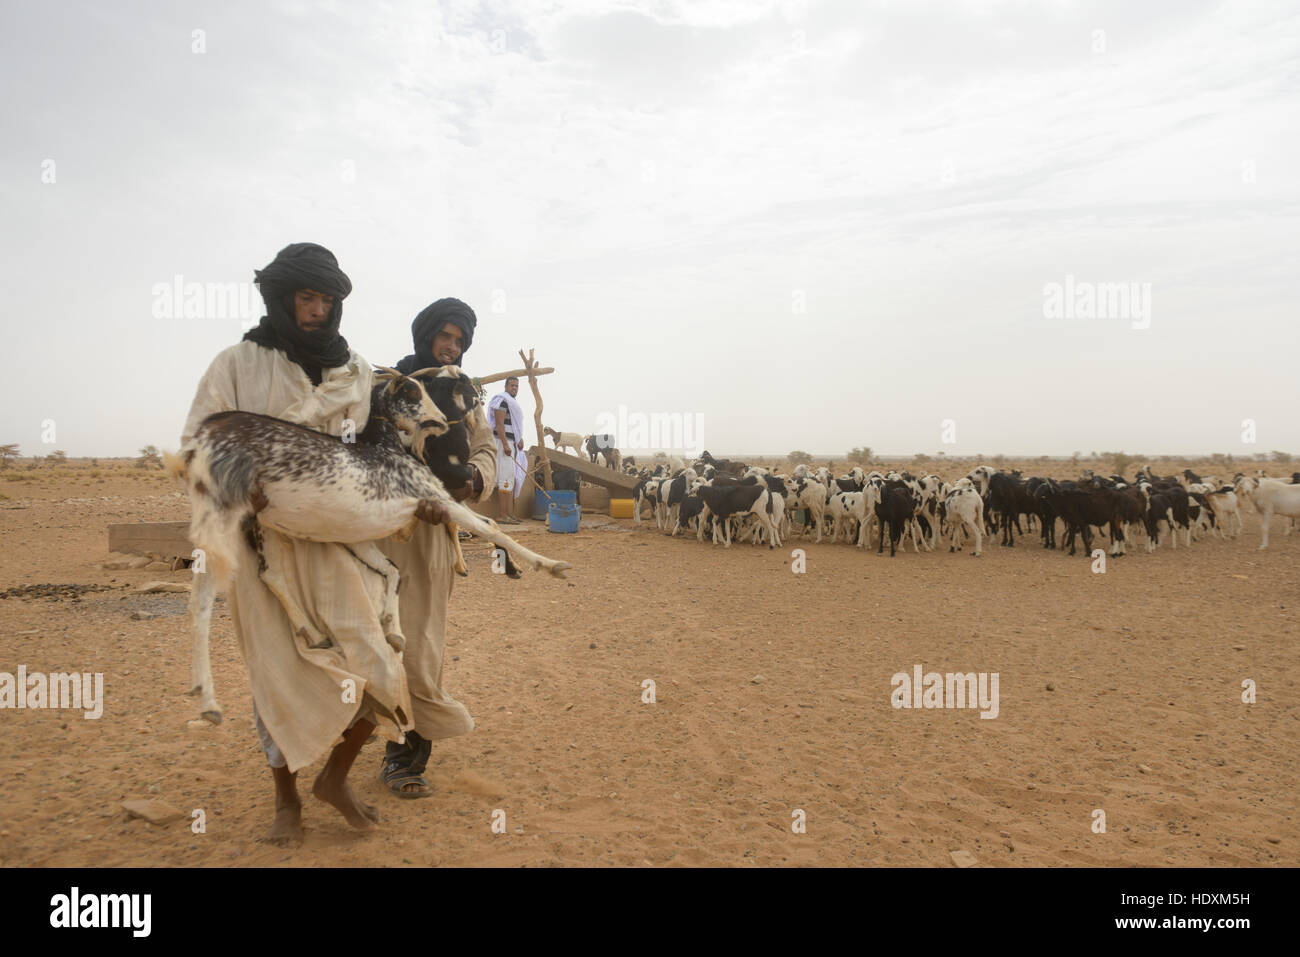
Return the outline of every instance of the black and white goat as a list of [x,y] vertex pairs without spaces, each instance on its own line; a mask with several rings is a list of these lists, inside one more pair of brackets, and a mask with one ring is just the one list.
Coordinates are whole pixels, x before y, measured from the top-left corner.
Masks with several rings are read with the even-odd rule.
[[365,429],[351,442],[279,419],[249,412],[223,412],[208,416],[177,454],[164,453],[166,469],[186,486],[191,504],[190,540],[202,555],[202,571],[197,573],[189,602],[194,641],[191,693],[201,695],[201,716],[215,724],[222,720],[213,685],[209,652],[210,619],[215,595],[229,587],[239,560],[244,535],[256,540],[259,525],[298,539],[345,544],[359,560],[385,579],[386,591],[381,621],[388,639],[399,651],[405,647],[398,616],[398,569],[379,551],[376,541],[394,535],[409,537],[419,520],[433,521],[439,506],[449,519],[501,547],[522,563],[562,578],[570,563],[549,559],[520,545],[491,523],[456,501],[422,460],[426,442],[448,433],[449,422],[417,378],[382,369],[385,376],[372,390],[370,416]]
[[[469,429],[466,422],[481,400],[470,379],[454,365],[420,371],[414,374],[434,404],[447,420],[448,428],[442,435],[426,436],[419,457],[447,489],[460,489],[472,480],[473,470],[469,463],[470,451]],[[458,527],[452,523],[445,526],[455,550],[454,570],[462,577],[468,574],[459,540]],[[519,573],[506,552],[505,557],[505,572],[509,578],[519,578]]]

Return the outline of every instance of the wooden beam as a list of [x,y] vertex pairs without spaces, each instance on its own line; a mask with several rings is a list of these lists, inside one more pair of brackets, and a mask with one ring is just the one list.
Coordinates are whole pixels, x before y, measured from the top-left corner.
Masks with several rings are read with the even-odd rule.
[[[600,485],[609,489],[613,497],[626,498],[630,497],[639,480],[636,475],[630,475],[593,463],[588,459],[553,450],[548,450],[552,464],[556,467],[571,468],[579,472],[583,480],[591,484]],[[535,447],[529,452],[540,457],[542,451]]]
[[527,375],[539,376],[553,373],[555,368],[547,367],[531,371],[526,369],[508,371],[471,379],[476,387],[508,379],[512,377],[517,378]]

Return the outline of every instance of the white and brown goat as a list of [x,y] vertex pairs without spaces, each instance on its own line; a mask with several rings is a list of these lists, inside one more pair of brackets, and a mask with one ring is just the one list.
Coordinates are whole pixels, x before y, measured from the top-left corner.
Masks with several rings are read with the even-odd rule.
[[569,563],[543,557],[516,542],[489,521],[456,501],[422,460],[425,442],[448,432],[448,421],[417,378],[431,369],[407,376],[385,368],[373,390],[367,427],[351,442],[286,421],[250,412],[223,412],[208,416],[177,454],[164,453],[166,468],[186,485],[191,505],[190,540],[202,555],[202,570],[196,573],[189,605],[194,643],[191,694],[201,695],[201,716],[215,724],[222,720],[213,685],[209,649],[210,619],[215,596],[230,586],[247,533],[255,536],[259,525],[302,540],[342,543],[363,563],[385,579],[386,592],[381,621],[388,639],[399,651],[405,647],[398,616],[399,571],[376,546],[376,541],[394,535],[408,538],[420,520],[433,521],[439,506],[448,519],[499,546],[522,563],[562,578]]
[[582,455],[583,436],[579,433],[558,431],[549,427],[544,427],[543,432],[545,437],[551,438],[555,444],[556,451],[572,450],[572,454],[578,456]]

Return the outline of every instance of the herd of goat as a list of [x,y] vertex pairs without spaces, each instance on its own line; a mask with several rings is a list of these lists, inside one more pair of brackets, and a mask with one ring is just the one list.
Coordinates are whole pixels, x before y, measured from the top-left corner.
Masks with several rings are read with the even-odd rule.
[[1110,555],[1124,555],[1126,547],[1144,538],[1148,552],[1166,540],[1175,549],[1180,531],[1186,546],[1206,534],[1236,537],[1242,529],[1241,507],[1252,504],[1262,519],[1261,549],[1267,547],[1270,520],[1274,514],[1289,518],[1288,534],[1300,515],[1300,471],[1288,480],[1238,474],[1230,484],[1186,470],[1180,476],[1161,477],[1144,466],[1131,483],[1121,475],[1101,476],[1086,471],[1078,481],[1031,477],[982,465],[951,484],[933,474],[917,477],[907,472],[854,469],[837,477],[827,469],[798,465],[791,474],[715,458],[707,452],[690,465],[678,459],[638,469],[634,459],[627,459],[622,470],[639,478],[634,491],[634,520],[641,524],[643,507],[649,506],[658,527],[670,535],[693,532],[699,541],[709,533],[715,545],[747,540],[774,548],[791,535],[850,542],[867,549],[876,540],[879,555],[888,539],[891,557],[909,538],[915,551],[933,550],[945,540],[954,552],[973,539],[975,556],[981,555],[984,535],[998,535],[1002,545],[1013,546],[1024,522],[1048,550],[1057,548],[1057,519],[1064,533],[1059,547],[1073,556],[1080,541],[1087,556],[1093,553],[1094,528],[1109,534]]

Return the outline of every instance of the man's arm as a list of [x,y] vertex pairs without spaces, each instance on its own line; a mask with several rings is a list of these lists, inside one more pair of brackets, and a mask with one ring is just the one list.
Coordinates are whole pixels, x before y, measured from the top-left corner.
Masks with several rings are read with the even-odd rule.
[[513,454],[513,448],[511,443],[505,432],[504,428],[506,412],[504,408],[500,408],[494,409],[494,428],[496,437],[500,443],[500,448],[508,453]]
[[469,462],[478,472],[482,480],[482,490],[474,497],[474,501],[490,500],[496,487],[497,443],[482,407],[477,407],[469,419],[471,451]]

